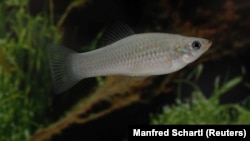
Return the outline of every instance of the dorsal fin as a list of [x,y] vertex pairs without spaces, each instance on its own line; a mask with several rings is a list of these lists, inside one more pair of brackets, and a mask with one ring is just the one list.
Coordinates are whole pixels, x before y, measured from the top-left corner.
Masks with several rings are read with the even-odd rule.
[[105,46],[111,44],[115,42],[131,35],[135,34],[135,33],[129,26],[124,23],[118,22],[119,23],[112,24],[112,25],[107,27],[104,31],[102,36],[99,41],[97,45],[99,47]]

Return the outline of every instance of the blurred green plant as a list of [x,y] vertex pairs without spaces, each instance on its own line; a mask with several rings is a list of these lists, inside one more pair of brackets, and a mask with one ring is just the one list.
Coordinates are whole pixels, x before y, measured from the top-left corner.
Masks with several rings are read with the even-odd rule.
[[[188,100],[183,102],[181,100],[177,100],[176,104],[172,106],[164,106],[163,113],[156,115],[152,117],[152,124],[249,124],[250,110],[244,106],[239,104],[221,104],[219,101],[220,96],[221,96],[229,91],[237,85],[242,83],[243,77],[241,76],[237,76],[225,82],[220,86],[220,80],[221,80],[219,76],[216,77],[214,83],[214,89],[210,98],[206,98],[200,87],[189,79],[194,76],[196,82],[201,73],[203,68],[200,64],[195,70],[188,75],[187,79],[183,80],[184,79],[175,81],[180,85],[183,84],[187,84],[194,88],[192,93],[192,97]],[[180,86],[178,92],[180,92]]]
[[21,1],[17,0],[6,0],[0,2],[0,36],[1,40],[0,49],[0,124],[0,141],[16,140],[19,141],[28,139],[33,132],[45,125],[48,119],[44,116],[45,109],[48,108],[50,102],[49,96],[51,89],[50,78],[50,74],[46,52],[46,47],[50,44],[57,43],[61,36],[56,32],[56,28],[53,24],[52,20],[49,16],[49,14],[43,13],[33,16],[28,13],[28,0]]

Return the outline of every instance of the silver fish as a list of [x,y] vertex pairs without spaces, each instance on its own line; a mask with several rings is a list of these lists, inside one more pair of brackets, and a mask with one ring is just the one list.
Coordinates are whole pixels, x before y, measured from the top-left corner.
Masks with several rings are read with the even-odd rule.
[[[82,53],[78,53],[72,50],[62,46],[54,46],[49,49],[50,67],[51,67],[52,77],[56,93],[61,93],[67,90],[84,78],[113,75],[138,76],[146,76],[168,74],[181,69],[201,56],[212,44],[212,42],[206,39],[192,37],[188,37],[176,34],[158,33],[143,33],[139,34],[133,34],[101,48],[91,51]],[[132,33],[131,31],[126,33]],[[122,38],[123,36],[118,37]]]

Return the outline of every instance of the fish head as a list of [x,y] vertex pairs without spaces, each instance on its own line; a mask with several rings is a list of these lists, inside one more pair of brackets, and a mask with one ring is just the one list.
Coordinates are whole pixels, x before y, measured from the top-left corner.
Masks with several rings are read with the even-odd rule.
[[187,63],[190,63],[194,61],[199,58],[202,54],[208,50],[212,44],[213,43],[209,40],[201,38],[189,37],[183,37],[179,40],[179,44],[176,47],[176,49],[177,53],[182,60]]

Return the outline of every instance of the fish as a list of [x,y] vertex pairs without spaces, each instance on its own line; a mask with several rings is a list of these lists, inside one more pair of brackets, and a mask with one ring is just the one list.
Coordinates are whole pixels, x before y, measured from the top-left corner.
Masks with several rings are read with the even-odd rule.
[[209,49],[212,44],[212,41],[203,38],[187,36],[178,34],[154,32],[150,33],[141,33],[135,34],[133,30],[127,26],[121,28],[117,28],[104,38],[102,43],[103,47],[93,50],[87,52],[79,53],[68,48],[62,45],[57,45],[50,47],[48,52],[49,56],[50,68],[52,76],[52,81],[55,93],[61,93],[66,91],[83,79],[92,77],[103,76],[118,75],[129,76],[144,77],[156,75],[160,75],[172,73],[181,69],[190,63],[194,62],[196,60]]

